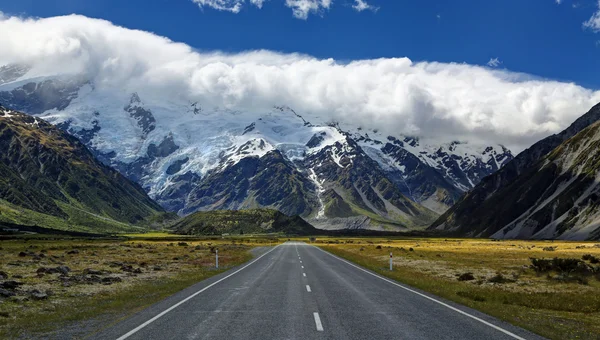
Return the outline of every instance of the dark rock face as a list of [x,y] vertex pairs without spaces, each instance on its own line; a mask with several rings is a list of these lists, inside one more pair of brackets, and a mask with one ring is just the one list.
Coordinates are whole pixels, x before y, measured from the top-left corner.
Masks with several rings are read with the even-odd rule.
[[414,201],[420,203],[435,195],[440,195],[436,201],[446,206],[451,206],[460,196],[463,193],[453,185],[442,175],[435,169],[422,162],[415,156],[401,147],[402,142],[396,140],[395,143],[386,143],[381,151],[395,160],[404,166],[404,171],[388,171],[386,175],[398,186],[402,193]]
[[175,144],[174,140],[172,135],[168,135],[170,136],[165,137],[161,143],[157,147],[155,144],[151,144],[148,148],[148,157],[153,158],[162,157],[166,157],[170,155],[174,152],[179,149],[179,146]]
[[250,208],[258,206],[275,208],[288,215],[309,215],[317,204],[314,195],[314,185],[305,175],[301,173],[278,151],[271,151],[261,158],[253,157],[247,157],[221,171],[215,171],[206,175],[195,189],[189,194],[184,212],[188,213],[199,210],[234,209]]
[[168,167],[166,171],[167,175],[173,175],[179,172],[184,164],[185,164],[189,161],[189,157],[185,157],[184,159],[178,160],[174,162]]
[[143,108],[140,98],[137,93],[133,93],[131,97],[130,102],[127,106],[124,107],[124,110],[130,114],[130,117],[134,118],[139,126],[143,133],[143,139],[151,132],[156,128],[156,120],[151,111]]

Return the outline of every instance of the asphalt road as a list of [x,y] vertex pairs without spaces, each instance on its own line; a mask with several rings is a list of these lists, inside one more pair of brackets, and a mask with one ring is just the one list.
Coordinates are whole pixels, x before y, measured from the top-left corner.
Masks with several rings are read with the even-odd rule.
[[382,277],[310,245],[289,242],[272,249],[249,263],[196,284],[91,337],[97,339],[343,339],[540,339],[540,337],[476,311],[441,299]]

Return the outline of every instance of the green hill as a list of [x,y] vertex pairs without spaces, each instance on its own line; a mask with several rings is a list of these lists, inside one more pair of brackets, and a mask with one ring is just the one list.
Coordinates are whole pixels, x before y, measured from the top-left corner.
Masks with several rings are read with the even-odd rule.
[[145,194],[142,188],[124,177],[116,171],[98,161],[83,144],[73,137],[41,119],[0,107],[0,197],[0,220],[20,224],[49,224],[53,227],[63,229],[84,229],[88,231],[114,231],[130,229],[130,225],[141,222],[163,212],[162,208]]

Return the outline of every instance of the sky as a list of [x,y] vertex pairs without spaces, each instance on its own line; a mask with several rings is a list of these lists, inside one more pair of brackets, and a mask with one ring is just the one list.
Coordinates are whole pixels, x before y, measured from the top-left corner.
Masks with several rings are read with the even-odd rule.
[[[76,65],[104,80],[148,86],[148,91],[162,92],[158,86],[147,85],[148,76],[169,81],[170,86],[213,105],[231,108],[268,105],[281,98],[296,109],[331,114],[333,119],[355,119],[366,125],[375,120],[403,133],[416,135],[447,134],[449,138],[461,137],[485,138],[521,149],[542,137],[559,131],[600,100],[600,1],[594,0],[418,0],[110,0],[0,0],[0,63],[27,61],[43,68],[70,68]],[[169,74],[163,74],[165,64],[169,64]]]

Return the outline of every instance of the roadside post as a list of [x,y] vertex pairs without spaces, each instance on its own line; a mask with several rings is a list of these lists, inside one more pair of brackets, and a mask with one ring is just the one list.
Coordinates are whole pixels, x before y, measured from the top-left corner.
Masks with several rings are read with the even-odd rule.
[[390,252],[390,271],[394,270],[393,269],[393,259],[392,252]]
[[215,249],[216,257],[216,269],[220,268],[219,267],[219,261],[218,252],[218,248]]

